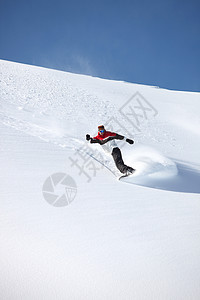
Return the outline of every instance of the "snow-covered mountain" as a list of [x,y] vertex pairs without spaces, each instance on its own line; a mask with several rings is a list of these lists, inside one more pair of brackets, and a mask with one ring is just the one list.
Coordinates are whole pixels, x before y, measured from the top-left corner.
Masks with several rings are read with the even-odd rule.
[[[189,299],[196,300],[200,298],[200,154],[200,93],[172,91],[154,87],[96,78],[0,60],[0,163],[1,167],[0,180],[0,212],[0,299],[136,299],[147,300]],[[100,145],[90,145],[85,140],[85,134],[96,135],[97,126],[102,124],[107,128],[133,139],[136,142],[132,145],[118,141],[125,163],[137,169],[134,175],[119,181],[119,173],[116,169],[111,156],[103,151]]]

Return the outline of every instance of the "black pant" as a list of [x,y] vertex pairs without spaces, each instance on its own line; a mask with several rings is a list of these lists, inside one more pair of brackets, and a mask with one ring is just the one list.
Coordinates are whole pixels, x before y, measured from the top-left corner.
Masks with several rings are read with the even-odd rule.
[[116,148],[113,148],[112,153],[111,153],[115,162],[116,167],[118,168],[121,173],[126,173],[127,169],[128,171],[128,166],[124,164],[124,161],[123,161],[121,152],[119,148],[118,147],[114,147]]

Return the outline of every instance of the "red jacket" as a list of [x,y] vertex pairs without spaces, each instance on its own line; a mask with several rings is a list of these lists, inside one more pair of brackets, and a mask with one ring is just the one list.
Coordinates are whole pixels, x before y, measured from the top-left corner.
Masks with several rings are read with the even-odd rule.
[[103,135],[101,135],[98,131],[98,135],[94,137],[93,138],[93,139],[102,140],[106,139],[107,138],[112,136],[116,136],[116,133],[108,131],[105,131]]

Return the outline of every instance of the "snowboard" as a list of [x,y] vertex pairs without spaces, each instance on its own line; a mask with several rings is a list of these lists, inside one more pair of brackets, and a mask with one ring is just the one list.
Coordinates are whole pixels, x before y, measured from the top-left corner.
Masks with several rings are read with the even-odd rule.
[[125,178],[131,176],[135,173],[136,170],[135,169],[133,173],[121,175],[118,179],[118,180],[122,180],[120,179]]

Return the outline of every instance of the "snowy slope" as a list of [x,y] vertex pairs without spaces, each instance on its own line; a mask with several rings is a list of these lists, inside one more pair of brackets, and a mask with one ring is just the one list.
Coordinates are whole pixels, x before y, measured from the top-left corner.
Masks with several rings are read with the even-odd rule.
[[[200,158],[199,154],[200,140],[200,93],[171,91],[148,86],[102,79],[9,62],[0,60],[0,132],[1,136],[0,151],[1,177],[0,229],[0,299],[200,299],[200,236]],[[119,174],[116,170],[111,157],[103,152],[99,145],[86,145],[85,138],[86,133],[94,135],[99,124],[104,124],[116,131],[134,139],[135,145],[119,143],[126,163],[136,168],[136,174],[123,182],[116,179]],[[51,174],[69,174],[75,182],[77,187],[75,198],[69,205],[58,207],[50,205],[45,199],[44,184]],[[54,192],[63,194],[62,185]]]

